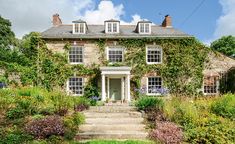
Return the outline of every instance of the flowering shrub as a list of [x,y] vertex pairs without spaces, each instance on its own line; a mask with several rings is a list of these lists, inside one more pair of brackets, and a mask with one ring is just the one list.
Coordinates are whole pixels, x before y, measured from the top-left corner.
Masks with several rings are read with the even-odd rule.
[[150,109],[162,109],[163,105],[163,100],[155,97],[144,96],[146,97],[143,97],[139,98],[135,104],[135,106],[139,109],[137,110],[142,110],[146,111]]
[[85,110],[89,108],[90,104],[90,103],[88,99],[83,97],[79,97],[78,99],[75,99],[74,106],[74,110],[79,112]]
[[177,144],[182,142],[183,140],[183,133],[181,129],[182,128],[180,128],[175,124],[171,122],[158,122],[157,124],[157,128],[150,133],[150,138],[156,141],[158,141],[162,143],[169,144]]
[[91,106],[96,106],[97,105],[97,101],[99,101],[101,99],[97,96],[94,96],[90,97],[90,102]]
[[63,135],[64,133],[64,129],[63,122],[60,118],[59,116],[49,116],[47,117],[42,119],[36,120],[34,120],[28,123],[25,128],[26,132],[32,135],[37,138],[47,138],[53,135]]

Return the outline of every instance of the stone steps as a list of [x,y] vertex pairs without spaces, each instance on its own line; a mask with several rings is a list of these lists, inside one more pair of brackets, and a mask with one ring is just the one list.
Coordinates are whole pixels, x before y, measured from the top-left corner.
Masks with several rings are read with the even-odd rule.
[[80,133],[74,138],[77,139],[146,139],[146,138],[148,134],[146,132],[134,131],[108,131],[104,132],[88,132]]
[[119,113],[123,112],[126,113],[124,112],[136,111],[134,107],[126,106],[94,106],[96,107],[92,107],[87,111],[92,112],[121,112]]
[[86,118],[86,123],[89,124],[140,124],[142,123],[144,119],[142,118],[125,118],[119,117],[121,118]]
[[79,140],[82,139],[146,139],[146,138],[148,134],[145,130],[145,126],[143,123],[144,120],[141,113],[136,111],[134,107],[129,106],[125,105],[117,105],[113,106],[111,105],[108,105],[104,106],[99,106],[91,107],[90,109],[83,112],[86,118],[85,120],[85,124],[84,124],[79,127],[79,132],[76,136],[75,139]]
[[143,115],[139,112],[132,111],[134,112],[126,112],[128,113],[120,112],[119,113],[111,112],[113,113],[109,112],[111,113],[101,112],[84,112],[85,117],[88,118],[113,118],[128,117],[137,117],[137,118],[142,116]]
[[102,132],[115,130],[132,131],[145,131],[145,125],[143,124],[117,124],[113,125],[107,124],[85,124],[81,126],[80,125],[79,131],[82,132]]

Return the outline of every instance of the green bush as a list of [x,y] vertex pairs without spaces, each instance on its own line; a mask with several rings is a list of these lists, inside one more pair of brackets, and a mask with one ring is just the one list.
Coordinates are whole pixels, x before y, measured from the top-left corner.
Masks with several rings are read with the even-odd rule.
[[13,119],[24,118],[22,117],[26,116],[25,110],[20,107],[16,107],[11,109],[10,109],[6,112],[6,116],[8,119],[12,119],[13,121]]
[[60,91],[54,91],[56,92],[51,92],[50,95],[50,97],[54,106],[55,110],[55,113],[61,116],[65,116],[63,115],[67,114],[68,110],[71,106],[71,97]]
[[188,128],[192,127],[197,124],[198,119],[200,119],[198,114],[199,112],[196,105],[191,101],[185,99],[185,100],[178,98],[174,97],[175,98],[171,98],[173,99],[166,102],[165,101],[164,111],[165,115],[172,121],[177,123],[185,127],[189,127]]
[[202,118],[199,125],[195,127],[190,129],[186,129],[185,134],[185,140],[189,143],[196,143],[194,144],[201,143],[207,143],[216,144],[216,143],[220,144],[235,143],[235,125],[232,123],[225,120],[220,120],[214,116],[212,114],[211,116],[206,118]]
[[164,104],[162,99],[154,97],[152,97],[144,96],[140,98],[136,101],[135,106],[136,106],[138,110],[142,110],[146,111],[150,109],[156,109],[154,108],[158,109],[162,109]]
[[212,103],[211,107],[211,111],[215,114],[226,118],[235,119],[235,95],[229,94],[228,95],[222,96],[223,97],[217,99],[214,103]]
[[74,113],[73,115],[65,117],[63,120],[64,125],[65,127],[65,131],[64,135],[65,139],[70,140],[72,140],[75,136],[78,130],[80,124],[81,125],[83,122],[84,124],[85,119],[84,115],[80,113]]
[[0,139],[0,143],[3,144],[15,144],[26,143],[32,140],[33,138],[33,137],[27,134],[23,133],[19,131],[15,131],[8,133],[5,137]]
[[75,97],[73,101],[74,101],[74,110],[79,112],[84,110],[89,109],[90,105],[90,102],[87,98],[83,97]]

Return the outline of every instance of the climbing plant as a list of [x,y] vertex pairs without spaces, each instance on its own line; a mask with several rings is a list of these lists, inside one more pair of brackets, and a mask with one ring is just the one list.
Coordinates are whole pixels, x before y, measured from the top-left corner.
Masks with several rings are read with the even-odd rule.
[[[117,66],[124,65],[129,66],[132,68],[131,72],[133,76],[132,81],[136,86],[137,88],[140,87],[140,80],[146,73],[154,72],[158,74],[162,77],[164,82],[164,86],[171,90],[169,91],[176,95],[196,95],[198,94],[197,90],[201,88],[202,84],[202,71],[204,67],[204,63],[206,59],[209,49],[208,49],[194,38],[185,38],[171,39],[149,38],[142,39],[119,39],[117,44],[126,48],[125,60],[122,64],[118,64]],[[156,45],[160,46],[163,50],[163,64],[156,64],[148,65],[146,62],[146,45]],[[104,52],[105,40],[103,40],[98,43],[101,52]],[[104,62],[102,63],[108,65]]]

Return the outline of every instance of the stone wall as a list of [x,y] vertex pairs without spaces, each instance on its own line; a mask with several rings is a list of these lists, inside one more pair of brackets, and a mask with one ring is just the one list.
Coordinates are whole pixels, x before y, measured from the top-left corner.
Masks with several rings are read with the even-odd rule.
[[64,47],[68,42],[72,44],[70,45],[75,45],[82,46],[84,49],[83,48],[84,56],[84,64],[87,66],[93,64],[99,64],[101,63],[99,59],[101,56],[99,51],[99,47],[97,46],[95,42],[89,41],[76,41],[76,44],[73,42],[75,41],[67,41],[60,40],[56,41],[47,41],[47,45],[48,49],[52,50],[55,53],[63,53],[65,52]]

